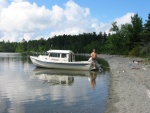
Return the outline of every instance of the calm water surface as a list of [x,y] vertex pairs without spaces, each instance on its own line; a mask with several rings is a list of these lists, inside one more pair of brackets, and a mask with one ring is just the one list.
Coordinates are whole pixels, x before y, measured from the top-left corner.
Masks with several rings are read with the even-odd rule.
[[109,84],[110,75],[108,71],[99,72],[81,71],[76,71],[49,69],[40,68],[36,68],[31,62],[29,58],[20,54],[14,53],[0,53],[0,113],[103,113],[106,109]]

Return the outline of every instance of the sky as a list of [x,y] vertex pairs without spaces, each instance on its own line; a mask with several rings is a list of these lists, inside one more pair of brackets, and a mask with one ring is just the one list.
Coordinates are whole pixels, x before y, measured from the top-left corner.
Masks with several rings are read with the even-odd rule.
[[65,34],[70,35],[76,35],[84,33],[91,33],[95,32],[97,33],[104,32],[109,33],[109,30],[111,27],[112,22],[116,21],[118,26],[122,24],[131,23],[131,18],[134,14],[138,14],[140,18],[142,18],[144,24],[148,18],[148,14],[150,14],[150,0],[143,0],[145,1],[139,0],[0,0],[0,41],[20,42],[23,38],[27,41],[32,40],[37,40],[42,38],[47,39],[56,36]]

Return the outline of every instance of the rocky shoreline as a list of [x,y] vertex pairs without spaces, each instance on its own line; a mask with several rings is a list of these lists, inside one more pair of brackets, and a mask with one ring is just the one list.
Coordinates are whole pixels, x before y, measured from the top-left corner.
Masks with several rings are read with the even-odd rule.
[[100,55],[99,53],[98,57],[101,58],[105,59],[109,64],[109,66],[111,74],[110,88],[109,91],[108,104],[107,108],[106,113],[150,113],[150,63],[145,61],[141,58],[133,58],[120,56],[114,55]]

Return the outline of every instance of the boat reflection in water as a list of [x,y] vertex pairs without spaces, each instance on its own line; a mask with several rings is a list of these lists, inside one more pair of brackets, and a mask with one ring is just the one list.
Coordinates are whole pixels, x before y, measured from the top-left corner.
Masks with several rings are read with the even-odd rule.
[[35,68],[32,73],[32,76],[39,79],[44,81],[45,82],[49,83],[49,85],[70,85],[74,83],[74,76],[89,77],[90,73],[89,72],[91,71],[85,71],[69,70],[52,69],[42,68]]

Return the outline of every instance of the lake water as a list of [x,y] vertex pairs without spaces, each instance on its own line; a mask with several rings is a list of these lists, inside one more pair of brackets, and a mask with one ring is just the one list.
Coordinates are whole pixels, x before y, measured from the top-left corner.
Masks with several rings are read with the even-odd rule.
[[37,68],[33,65],[28,57],[20,54],[14,53],[0,53],[0,113],[102,113],[106,110],[108,94],[110,77],[109,71],[95,72],[85,71],[75,71],[51,69]]

